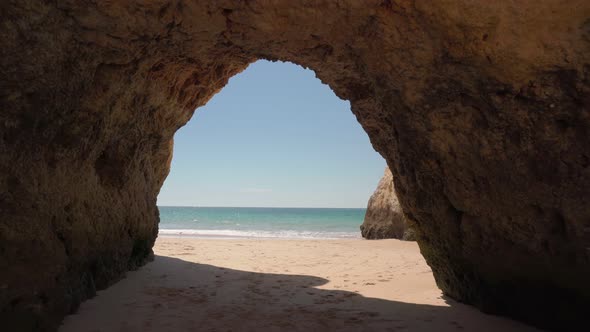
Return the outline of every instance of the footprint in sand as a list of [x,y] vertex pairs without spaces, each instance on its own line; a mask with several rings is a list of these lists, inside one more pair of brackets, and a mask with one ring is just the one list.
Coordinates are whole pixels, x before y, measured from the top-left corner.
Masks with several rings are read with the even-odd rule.
[[378,317],[380,314],[376,312],[363,312],[359,313],[363,316],[366,316],[374,318],[374,317]]
[[364,321],[364,320],[360,318],[356,317],[352,317],[348,318],[348,320],[349,322],[357,324],[365,322]]
[[449,323],[450,325],[454,325],[457,329],[464,329],[464,328],[461,324],[456,321],[450,321]]

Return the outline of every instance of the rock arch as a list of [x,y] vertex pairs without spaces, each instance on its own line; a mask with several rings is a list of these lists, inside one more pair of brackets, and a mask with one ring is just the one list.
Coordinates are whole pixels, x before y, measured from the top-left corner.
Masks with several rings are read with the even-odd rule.
[[157,0],[85,3],[68,0],[57,3],[28,0],[0,4],[0,86],[0,212],[1,318],[16,326],[51,327],[97,289],[104,288],[149,258],[157,232],[156,196],[169,168],[173,133],[233,75],[258,58],[291,61],[310,68],[342,98],[350,100],[355,115],[392,170],[401,204],[408,218],[416,224],[421,250],[434,272],[438,285],[450,296],[493,312],[507,314],[544,326],[582,320],[582,306],[588,304],[590,267],[590,109],[590,6],[586,0],[497,3],[485,1],[326,1],[294,3],[290,1],[199,1]]

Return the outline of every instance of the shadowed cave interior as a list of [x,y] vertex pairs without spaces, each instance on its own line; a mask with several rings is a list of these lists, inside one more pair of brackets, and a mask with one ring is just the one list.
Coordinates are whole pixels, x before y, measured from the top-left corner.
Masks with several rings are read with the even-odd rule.
[[321,1],[305,7],[293,2],[174,1],[104,2],[88,4],[71,1],[52,3],[31,0],[1,4],[0,97],[0,268],[0,318],[13,326],[52,329],[83,300],[120,279],[124,272],[144,264],[151,257],[158,224],[156,196],[169,170],[173,134],[233,76],[257,59],[290,61],[312,69],[340,98],[350,100],[353,113],[391,169],[402,208],[414,227],[420,248],[440,287],[446,295],[491,313],[504,314],[547,329],[572,328],[584,322],[590,295],[587,279],[590,274],[590,112],[590,5],[585,1],[527,3],[376,1]]

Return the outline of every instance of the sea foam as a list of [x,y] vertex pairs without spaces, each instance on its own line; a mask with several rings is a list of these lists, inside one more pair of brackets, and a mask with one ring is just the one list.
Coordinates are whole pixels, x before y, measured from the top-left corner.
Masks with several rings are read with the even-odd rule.
[[288,230],[274,231],[252,230],[247,231],[241,230],[214,230],[184,229],[159,229],[159,235],[166,236],[184,236],[204,238],[264,238],[295,239],[361,239],[360,233],[346,232],[322,232],[300,231]]

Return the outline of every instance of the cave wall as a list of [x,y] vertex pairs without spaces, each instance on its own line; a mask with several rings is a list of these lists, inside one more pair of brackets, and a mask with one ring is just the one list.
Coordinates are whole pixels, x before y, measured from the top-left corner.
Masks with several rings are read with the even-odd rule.
[[481,1],[215,1],[146,0],[130,2],[45,1],[3,1],[0,5],[0,289],[0,320],[19,329],[51,329],[82,301],[149,259],[159,224],[155,198],[169,170],[174,132],[188,121],[195,110],[226,84],[229,78],[257,59],[291,61],[311,69],[342,98],[350,100],[353,112],[368,134],[375,149],[388,161],[405,215],[415,224],[421,250],[432,269],[438,285],[447,295],[490,312],[506,314],[549,328],[580,322],[590,298],[590,205],[590,100],[590,3],[584,0],[491,2]]

